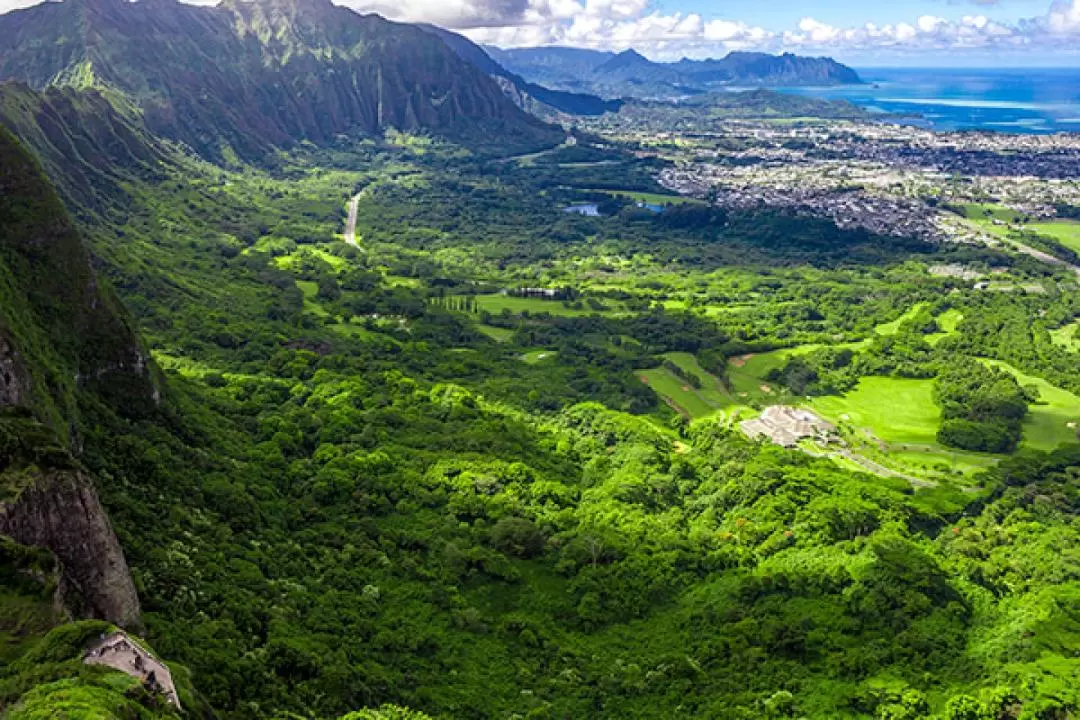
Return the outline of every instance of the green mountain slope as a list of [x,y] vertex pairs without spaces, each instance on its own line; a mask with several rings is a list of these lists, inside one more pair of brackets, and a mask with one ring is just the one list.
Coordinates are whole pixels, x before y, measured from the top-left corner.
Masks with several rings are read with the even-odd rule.
[[485,50],[462,35],[431,25],[419,25],[422,29],[439,37],[464,60],[495,78],[508,96],[521,107],[542,116],[552,113],[593,116],[618,111],[622,104],[620,100],[605,100],[593,95],[554,90],[529,82],[505,69],[489,56]]
[[[210,706],[183,700],[189,714],[227,718],[301,717],[367,720],[438,718],[602,718],[1064,720],[1080,709],[1079,445],[1008,458],[975,477],[944,471],[933,488],[837,466],[833,460],[745,439],[726,412],[690,424],[641,381],[636,369],[692,366],[670,382],[715,382],[710,398],[733,396],[720,377],[729,355],[874,333],[880,317],[917,304],[974,302],[988,324],[1011,302],[1018,317],[1044,306],[1061,319],[1076,306],[1068,294],[966,294],[923,270],[929,260],[1001,263],[999,251],[902,242],[803,218],[724,212],[690,202],[655,213],[596,188],[654,192],[657,161],[586,143],[507,161],[481,159],[438,141],[299,144],[273,166],[205,162],[150,134],[126,108],[127,99],[154,95],[135,81],[121,94],[108,82],[44,92],[11,85],[2,117],[44,160],[170,382],[159,407],[142,362],[109,362],[139,345],[113,298],[95,282],[78,235],[33,161],[4,134],[1,138],[2,311],[12,332],[0,360],[13,410],[0,426],[6,491],[0,516],[90,539],[56,503],[97,485],[140,595],[148,638]],[[151,718],[169,712],[116,676],[86,669],[78,656],[103,624],[62,625],[50,601],[69,564],[22,541],[0,545],[0,705],[17,717]],[[226,9],[270,77],[295,63],[338,63],[340,36],[296,18],[333,9],[264,4]],[[965,324],[933,348],[899,320],[895,333],[867,345],[880,361],[924,373],[954,348],[1002,335]],[[308,121],[247,106],[238,88],[236,116],[206,131],[207,148],[234,130],[256,157],[269,142],[253,128]],[[192,64],[190,81],[170,80],[169,102],[203,85],[220,101],[219,68]],[[357,248],[338,240],[346,199],[357,193]],[[562,208],[581,196],[604,206],[599,217],[572,216]],[[559,287],[566,301],[514,294],[539,282]],[[774,111],[772,95],[757,92],[745,100],[765,115]],[[203,120],[179,117],[162,132],[192,133]],[[216,14],[164,4],[176,17],[217,18]],[[72,453],[51,426],[74,425]],[[149,36],[168,45],[167,22]]]
[[189,146],[207,157],[259,159],[275,147],[287,147],[303,140],[325,143],[346,132],[427,131],[474,139],[495,136],[512,145],[545,145],[558,141],[558,133],[513,105],[488,76],[457,57],[445,44],[414,27],[391,23],[373,15],[362,16],[324,0],[269,0],[228,2],[213,8],[191,6],[168,0],[134,3],[117,0],[77,0],[67,3],[50,3],[0,16],[0,79],[21,80],[37,90],[50,85],[103,88],[122,95],[144,115],[148,129]]
[[[159,391],[152,364],[112,292],[100,284],[80,235],[34,158],[5,130],[0,127],[0,706],[13,718],[40,717],[54,713],[85,713],[100,717],[148,717],[172,714],[153,712],[154,698],[134,699],[123,691],[138,684],[113,671],[85,666],[81,658],[89,641],[115,625],[136,629],[141,627],[139,600],[123,551],[98,497],[95,479],[78,457],[101,416],[122,421],[145,421],[158,407]],[[100,621],[69,624],[78,618],[96,618]]]

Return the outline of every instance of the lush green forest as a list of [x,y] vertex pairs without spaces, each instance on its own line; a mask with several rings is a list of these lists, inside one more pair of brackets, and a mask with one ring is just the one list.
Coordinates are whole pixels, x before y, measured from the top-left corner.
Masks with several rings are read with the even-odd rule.
[[[148,641],[191,682],[192,705],[235,718],[285,714],[327,718],[391,703],[439,717],[691,717],[1066,718],[1077,709],[1077,447],[1069,443],[1048,454],[1025,448],[1039,393],[974,358],[994,359],[1071,391],[1080,391],[1079,358],[1053,343],[1049,331],[1077,316],[1076,294],[974,293],[956,280],[930,277],[925,266],[942,260],[1006,268],[1011,277],[1055,288],[1065,279],[1035,261],[988,249],[931,247],[774,215],[730,215],[691,205],[644,212],[629,199],[605,194],[606,215],[586,218],[559,209],[627,175],[621,166],[594,166],[556,184],[542,162],[477,161],[430,142],[351,145],[295,153],[281,171],[227,171],[186,158],[163,182],[129,184],[125,222],[87,225],[101,269],[129,307],[167,378],[166,400],[153,422],[127,420],[102,407],[90,408],[83,462],[95,472],[142,599]],[[734,422],[781,397],[844,396],[866,378],[927,380],[940,407],[924,459],[892,461],[922,483],[743,438]],[[696,416],[641,381],[643,368],[716,393]],[[1,674],[9,701],[48,676],[26,653]],[[344,200],[360,188],[358,248],[340,242]],[[948,447],[1000,453],[984,463],[957,464]],[[29,718],[45,690],[20,705]],[[409,717],[390,707],[370,717]]]
[[[1074,342],[1080,299],[1071,269],[1000,247],[883,236],[779,210],[726,210],[664,190],[654,177],[673,162],[617,137],[574,137],[512,109],[486,75],[457,70],[442,47],[423,56],[454,103],[423,108],[434,120],[413,117],[411,90],[398,108],[414,132],[387,130],[376,116],[359,132],[336,114],[333,126],[294,129],[284,115],[261,124],[262,133],[296,131],[285,143],[244,132],[244,117],[228,115],[228,131],[253,145],[219,143],[218,114],[200,109],[198,129],[174,124],[146,92],[139,113],[106,93],[0,87],[0,117],[36,154],[76,221],[72,226],[34,166],[27,195],[45,199],[0,218],[0,361],[17,369],[8,346],[29,348],[35,403],[8,402],[0,417],[0,502],[4,513],[54,471],[92,477],[141,601],[141,622],[129,624],[172,670],[179,708],[124,673],[84,662],[89,644],[115,630],[111,623],[65,612],[66,571],[53,553],[0,537],[0,709],[11,718],[294,718],[368,720],[519,718],[844,718],[972,720],[1067,720],[1080,711],[1080,347]],[[279,12],[275,36],[259,7],[213,10],[214,43],[232,43],[235,15],[259,28],[241,86],[288,76],[290,52],[316,64]],[[749,111],[783,117],[812,105],[761,93],[660,111],[654,121],[710,124]],[[811,413],[827,430],[773,443],[744,429],[779,406]],[[339,71],[320,100],[370,87],[340,77],[369,71],[365,34],[336,27],[354,54],[324,52]],[[462,131],[470,109],[517,132],[514,144]],[[62,230],[65,266],[44,263],[59,246],[42,228]],[[1038,234],[1035,244],[1067,259],[1065,240]],[[399,28],[398,56],[428,36]],[[112,68],[143,90],[136,63]],[[188,75],[163,78],[189,101]],[[982,287],[940,265],[994,278]],[[162,126],[166,141],[139,124],[140,111]],[[195,23],[197,10],[178,6],[176,23]],[[342,234],[355,201],[355,244]],[[291,11],[341,15],[327,3]],[[453,126],[455,143],[424,131]]]

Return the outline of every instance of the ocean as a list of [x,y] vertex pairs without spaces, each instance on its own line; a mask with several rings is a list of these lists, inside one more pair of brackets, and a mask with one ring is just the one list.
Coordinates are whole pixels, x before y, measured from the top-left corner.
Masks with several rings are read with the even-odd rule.
[[938,130],[974,129],[1021,133],[1080,132],[1080,69],[889,69],[858,69],[867,85],[812,88],[790,88],[783,91],[830,99],[844,99],[875,112],[918,115],[902,121]]

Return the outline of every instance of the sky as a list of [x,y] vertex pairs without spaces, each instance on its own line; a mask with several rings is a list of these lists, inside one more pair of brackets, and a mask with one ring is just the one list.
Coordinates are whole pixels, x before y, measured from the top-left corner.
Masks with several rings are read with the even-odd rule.
[[[720,57],[735,49],[828,56],[857,67],[1080,67],[1080,0],[479,0],[333,0],[363,12],[377,12],[393,20],[431,22],[463,33],[475,41],[505,47],[560,45],[619,51],[632,48],[655,60]],[[0,0],[0,13],[33,4],[39,0]],[[211,5],[217,0],[191,0]]]

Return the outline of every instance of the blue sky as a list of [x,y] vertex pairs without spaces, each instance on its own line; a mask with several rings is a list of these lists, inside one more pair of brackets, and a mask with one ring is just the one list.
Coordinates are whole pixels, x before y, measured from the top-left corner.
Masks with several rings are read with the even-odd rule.
[[[505,47],[560,45],[618,51],[632,48],[655,60],[720,57],[737,50],[830,56],[856,67],[1080,67],[1080,0],[462,0],[333,0],[361,11],[375,11],[395,20],[432,22],[464,33],[475,41]],[[41,0],[0,0],[0,12],[35,3]],[[184,0],[208,4],[218,0]]]
[[809,16],[834,26],[850,26],[873,22],[880,25],[913,19],[925,15],[941,16],[957,22],[966,15],[983,14],[996,20],[1011,22],[1045,13],[1050,3],[1042,0],[1000,0],[996,3],[954,0],[893,0],[888,2],[860,0],[820,0],[816,2],[770,2],[759,0],[723,0],[719,2],[707,0],[663,0],[652,5],[668,13],[680,11],[698,13],[704,16],[716,15],[737,18],[751,24],[781,30],[795,25],[803,18]]
[[654,59],[665,60],[722,56],[736,49],[832,56],[855,66],[1080,67],[1080,0],[817,0],[812,2],[788,0],[337,0],[354,6],[379,11],[399,19],[429,21],[462,31],[476,41],[506,47],[561,45],[620,51],[631,47]]

